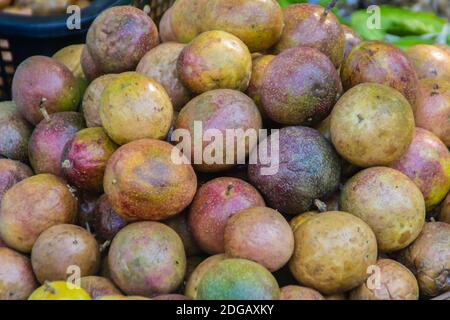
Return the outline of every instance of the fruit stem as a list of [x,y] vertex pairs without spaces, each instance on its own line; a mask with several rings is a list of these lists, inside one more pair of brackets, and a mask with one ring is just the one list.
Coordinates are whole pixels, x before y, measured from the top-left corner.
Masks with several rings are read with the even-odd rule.
[[47,122],[51,122],[49,121],[51,120],[49,115],[47,111],[44,106],[44,104],[47,100],[47,99],[43,97],[40,102],[40,107],[39,109],[44,118]]
[[54,295],[56,294],[56,290],[52,287],[50,282],[49,281],[45,281],[44,284],[44,291],[47,291]]
[[100,247],[99,249],[101,253],[103,252],[110,246],[111,242],[112,241],[107,240],[109,241],[104,242]]
[[321,213],[326,212],[328,211],[327,206],[325,203],[318,199],[314,200],[314,203],[317,208]]
[[323,14],[325,16],[327,16],[330,11],[335,7],[338,1],[339,0],[332,0],[325,8]]
[[63,169],[68,169],[72,168],[72,164],[70,160],[66,160],[64,161],[63,161],[61,166],[62,166]]

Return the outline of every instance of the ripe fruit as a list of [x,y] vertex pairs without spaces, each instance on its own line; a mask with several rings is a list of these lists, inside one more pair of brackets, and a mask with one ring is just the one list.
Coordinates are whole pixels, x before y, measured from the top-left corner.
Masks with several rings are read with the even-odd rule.
[[387,86],[370,83],[365,83],[352,88],[343,95],[332,111],[330,129],[333,144],[342,157],[350,163],[363,167],[368,167],[380,165],[388,165],[401,157],[408,148],[413,139],[415,126],[413,113],[410,104],[399,92]]
[[21,63],[15,72],[12,87],[12,95],[19,111],[26,120],[35,125],[45,118],[40,110],[44,109],[49,114],[67,111],[75,111],[81,99],[81,94],[79,83],[70,70],[65,65],[54,59],[42,56],[33,56]]
[[63,169],[63,173],[67,180],[74,186],[81,190],[97,193],[103,192],[103,178],[107,162],[118,147],[115,143],[110,140],[103,128],[88,128],[77,132],[73,138],[66,146],[61,159],[61,165]]
[[237,37],[229,33],[215,30],[202,33],[186,46],[181,53],[178,59],[177,66],[179,76],[181,80],[189,89],[198,94],[215,89],[233,89],[243,91],[247,89],[251,77],[252,63],[251,55],[245,44]]
[[184,212],[168,220],[164,221],[164,223],[173,229],[180,237],[183,243],[187,256],[189,257],[202,254],[200,249],[195,240],[188,224],[188,216],[186,212]]
[[172,161],[172,153],[175,149],[170,144],[157,140],[143,139],[124,145],[115,152],[108,162],[105,173],[104,182],[104,189],[114,210],[122,217],[128,220],[163,220],[182,212],[191,202],[195,194],[197,186],[197,181],[195,173],[191,165],[187,164],[177,164]]
[[95,276],[88,276],[80,278],[81,284],[80,282],[80,287],[86,291],[93,300],[96,300],[104,296],[117,295],[121,295],[121,292],[112,281],[106,278]]
[[261,88],[261,100],[263,108],[268,117],[279,123],[287,125],[299,125],[306,122],[313,123],[320,121],[328,116],[342,90],[338,73],[329,59],[318,50],[306,47],[297,47],[282,52],[269,63],[263,77]]
[[229,219],[226,226],[224,234],[225,253],[230,257],[251,260],[257,262],[272,272],[279,270],[288,262],[292,255],[294,247],[294,237],[291,228],[283,216],[275,210],[264,207],[255,207],[240,211]]
[[348,213],[333,211],[319,214],[298,227],[295,232],[295,245],[294,254],[290,262],[290,269],[295,278],[303,285],[317,290],[328,295],[347,291],[362,284],[368,276],[367,268],[376,263],[377,255],[377,246],[375,236],[369,226],[360,219]]
[[120,217],[111,206],[111,204],[106,195],[102,195],[98,200],[94,212],[94,219],[93,223],[96,235],[100,240],[105,241],[111,241],[120,230],[127,225],[127,221]]
[[262,114],[263,114],[263,111],[261,99],[261,88],[263,81],[265,73],[269,64],[275,57],[274,55],[264,55],[253,59],[252,74],[249,85],[247,91],[247,95],[252,98]]
[[445,197],[450,190],[450,154],[446,146],[432,133],[426,130],[420,128],[416,128],[414,139],[405,154],[398,160],[392,164],[392,168],[399,170],[406,175],[418,186],[424,197],[427,211],[429,211],[439,204]]
[[353,47],[357,45],[362,42],[362,40],[360,36],[352,29],[346,25],[341,25],[342,28],[344,32],[345,42],[344,59],[347,57]]
[[74,285],[64,281],[58,281],[54,282],[47,282],[37,289],[32,293],[28,300],[91,300],[90,296],[86,291],[81,288],[78,288]]
[[422,194],[413,181],[399,171],[390,168],[382,167],[375,167],[364,170],[357,174],[348,181],[341,192],[340,201],[340,206],[342,210],[350,213],[364,220],[372,229],[377,237],[378,249],[383,252],[392,252],[405,248],[414,241],[419,234],[423,226],[425,219],[425,203]]
[[324,296],[322,294],[315,290],[310,288],[298,286],[296,285],[290,285],[282,288],[281,289],[281,293],[280,300],[325,300]]
[[399,49],[388,43],[377,41],[368,41],[361,43],[353,48],[344,62],[341,68],[341,78],[345,91],[359,84],[367,82],[381,84],[389,86],[401,92],[413,107],[416,102],[418,87],[418,79],[415,71],[405,54]]
[[32,176],[33,174],[32,170],[26,165],[20,162],[7,159],[0,159],[0,206],[5,193],[16,184],[25,179]]
[[212,180],[200,187],[191,205],[188,220],[190,228],[195,239],[202,250],[210,254],[224,253],[224,231],[227,223],[230,217],[244,209],[265,206],[264,200],[256,189],[246,182],[242,180],[234,178],[219,178]]
[[150,297],[154,295],[167,294],[176,290],[183,280],[186,268],[186,258],[182,242],[179,236],[170,228],[163,224],[155,222],[140,222],[129,225],[120,231],[114,239],[111,245],[109,253],[109,264],[111,271],[111,275],[114,281],[126,294]]
[[241,259],[226,259],[212,266],[204,275],[200,281],[198,286],[197,299],[202,300],[278,300],[280,295],[280,290],[276,280],[270,272],[262,266],[252,261]]
[[77,131],[85,127],[84,121],[82,115],[76,112],[65,112],[50,115],[48,120],[42,121],[34,130],[29,142],[28,151],[31,166],[37,174],[42,173],[49,173],[59,176],[63,175],[61,161],[66,144],[73,138]]
[[33,247],[31,254],[31,260],[34,272],[39,282],[67,280],[68,275],[75,271],[70,269],[75,266],[79,269],[80,277],[94,275],[98,272],[100,264],[100,251],[96,240],[93,235],[84,229],[78,226],[66,224],[60,224],[49,228],[40,234]]
[[436,79],[450,81],[450,53],[444,49],[437,46],[424,44],[420,44],[411,47],[406,50],[407,55],[417,73],[419,79]]
[[29,258],[26,257],[10,249],[6,248],[0,247],[0,300],[26,300],[29,296],[36,288],[37,284],[31,265]]
[[47,174],[41,174],[26,179],[13,186],[4,196],[1,204],[0,217],[0,237],[9,247],[25,253],[29,253],[40,234],[51,226],[67,223],[74,223],[76,218],[77,201],[63,180],[55,176]]
[[333,13],[329,12],[328,14],[324,14],[324,8],[318,5],[306,4],[295,4],[287,7],[283,10],[285,26],[280,40],[275,48],[278,53],[290,48],[301,46],[314,48],[320,51],[330,59],[336,68],[340,66],[344,56],[345,39],[343,30],[339,22]]
[[[341,169],[340,159],[329,142],[325,140],[319,132],[313,129],[305,127],[287,127],[279,130],[279,142],[271,137],[267,138],[267,150],[275,150],[279,145],[279,159],[272,158],[273,173],[265,174],[264,169],[269,169],[269,165],[262,163],[260,158],[257,164],[250,164],[248,173],[251,182],[262,192],[270,207],[286,214],[298,214],[307,211],[315,200],[333,192],[338,188]],[[266,148],[261,142],[260,148]],[[272,147],[272,143],[278,143]]]
[[351,291],[350,296],[350,300],[418,300],[419,296],[419,289],[416,278],[414,276],[408,269],[401,264],[393,260],[387,259],[382,259],[377,262],[375,271],[380,283],[371,283],[370,280]]
[[154,80],[150,78],[135,72],[127,72],[119,75],[106,86],[101,96],[100,109],[100,118],[104,128],[113,141],[120,145],[144,138],[159,139],[163,139],[167,136],[172,122],[173,112],[173,108],[168,95],[163,87]]
[[116,6],[108,9],[102,12],[94,21],[89,29],[87,36],[86,43],[88,50],[94,61],[104,73],[119,73],[134,70],[141,59],[149,50],[159,44],[159,39],[157,27],[150,17],[141,10],[131,6]]
[[449,225],[450,223],[450,194],[449,194],[442,203],[439,217],[439,221],[448,223]]

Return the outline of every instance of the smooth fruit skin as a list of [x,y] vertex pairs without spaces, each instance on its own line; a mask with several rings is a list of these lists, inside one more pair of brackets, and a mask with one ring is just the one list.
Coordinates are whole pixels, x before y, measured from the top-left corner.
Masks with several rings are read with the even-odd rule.
[[400,261],[412,271],[418,280],[420,291],[422,295],[433,297],[445,292],[449,291],[450,287],[448,270],[450,269],[450,225],[442,222],[426,223],[421,233],[414,243],[400,253]]
[[165,11],[165,12],[161,18],[158,29],[160,38],[162,43],[171,42],[176,42],[177,39],[172,26],[172,7]]
[[397,251],[406,247],[416,239],[423,227],[425,220],[425,204],[423,196],[418,187],[405,175],[399,171],[385,167],[374,167],[362,171],[350,179],[345,185],[341,193],[340,200],[340,208],[344,211],[348,212],[364,220],[372,229],[377,237],[378,249],[383,252],[390,252]]
[[163,224],[155,222],[140,222],[129,225],[120,231],[114,239],[111,245],[109,253],[109,263],[111,270],[111,276],[115,283],[128,295],[139,295],[149,297],[162,294],[167,294],[175,291],[183,280],[186,269],[186,258],[182,241],[175,231]]
[[410,47],[406,50],[406,54],[411,62],[418,75],[419,79],[436,79],[450,81],[450,52],[446,52],[446,50],[437,46],[431,45],[421,44]]
[[445,197],[450,190],[450,154],[446,146],[432,133],[426,130],[416,127],[415,136],[409,148],[406,152],[400,159],[393,163],[391,167],[400,171],[406,175],[418,186],[424,197],[427,211],[431,210],[439,204]]
[[202,250],[210,254],[224,253],[224,231],[229,218],[240,211],[248,208],[265,206],[264,200],[257,190],[250,184],[242,180],[234,178],[223,177],[212,180],[200,187],[190,207],[188,222],[194,238]]
[[119,215],[128,220],[164,220],[181,212],[191,203],[197,188],[197,179],[191,164],[177,164],[172,161],[172,153],[176,149],[168,143],[157,140],[143,139],[124,145],[115,152],[108,162],[104,178],[104,188],[113,208]]
[[93,60],[93,58],[88,49],[86,45],[83,49],[81,57],[81,64],[83,71],[87,78],[88,82],[91,82],[97,78],[105,74],[100,68],[99,64]]
[[209,257],[200,263],[193,271],[189,277],[186,284],[185,293],[186,296],[194,300],[197,300],[199,284],[203,277],[211,267],[228,258],[223,254],[219,254],[215,255]]
[[341,85],[338,73],[329,59],[318,50],[307,47],[295,47],[281,53],[270,62],[264,74],[261,87],[261,100],[263,108],[268,117],[277,122],[286,125],[299,125],[307,122],[314,123],[322,120],[328,116],[341,92]]
[[450,192],[442,203],[440,212],[439,217],[439,221],[444,222],[450,224]]
[[348,213],[334,211],[319,214],[298,227],[295,232],[295,245],[294,254],[290,262],[290,269],[295,278],[303,285],[317,290],[326,295],[345,292],[358,286],[368,278],[367,268],[376,263],[377,255],[377,246],[375,236],[369,226],[360,219]]
[[106,278],[95,276],[88,276],[80,278],[80,287],[86,291],[93,300],[96,300],[104,296],[119,295],[123,294],[121,292],[112,281]]
[[159,45],[148,52],[141,60],[136,68],[136,72],[143,74],[153,79],[163,86],[170,98],[175,110],[179,111],[191,98],[191,93],[183,84],[178,76],[177,65],[178,57],[186,45],[172,42]]
[[82,115],[76,112],[65,112],[50,115],[50,121],[44,120],[36,127],[31,136],[28,147],[29,160],[32,167],[37,174],[46,173],[62,176],[63,172],[61,162],[65,146],[74,136],[81,129],[85,128],[85,124]]
[[111,206],[111,203],[106,195],[102,195],[98,200],[94,212],[94,216],[93,223],[96,235],[100,240],[105,241],[112,241],[118,232],[128,224],[126,220],[119,216]]
[[251,52],[258,52],[266,50],[270,48],[277,43],[282,33],[284,24],[283,21],[283,12],[277,1],[269,0],[208,0],[204,9],[204,15],[201,27],[205,30],[221,30],[233,34],[242,40],[248,47]]
[[206,5],[209,0],[177,0],[173,5],[171,11],[171,26],[177,42],[184,43],[188,43],[194,39],[198,35],[203,31],[201,27],[200,23],[202,19]]
[[425,79],[420,81],[420,90],[418,96],[418,100],[414,111],[416,126],[431,131],[441,139],[445,143],[447,147],[450,147],[450,81],[437,80],[431,79]]
[[241,259],[226,259],[211,267],[204,275],[199,283],[197,299],[200,300],[278,300],[280,295],[280,290],[276,280],[270,272],[262,266],[252,261]]
[[154,80],[150,78],[135,72],[127,72],[119,75],[105,87],[101,97],[100,106],[100,117],[103,127],[114,142],[121,145],[137,140],[146,138],[155,139],[163,139],[167,136],[172,122],[173,114],[173,107],[169,97],[163,87]]
[[127,71],[134,70],[141,59],[148,51],[159,44],[159,37],[157,27],[151,18],[140,9],[130,6],[117,6],[103,11],[94,21],[88,31],[86,42],[87,47],[95,63],[99,65],[101,70],[105,73],[119,73]]
[[67,300],[71,301],[76,300],[91,300],[91,298],[87,292],[81,288],[77,288],[77,287],[64,281],[57,281],[53,282],[46,283],[34,291],[27,300]]
[[379,277],[380,284],[373,283],[369,280],[350,292],[350,300],[418,300],[419,296],[419,289],[417,281],[413,274],[403,265],[393,260],[387,259],[381,259],[376,264],[375,272],[379,272],[375,276]]
[[243,210],[232,216],[227,223],[224,234],[225,252],[229,257],[245,259],[255,261],[268,269],[269,271],[274,272],[280,269],[288,262],[292,255],[294,248],[294,237],[291,229],[285,218],[279,213],[272,209],[264,207],[256,207]]
[[279,53],[287,49],[299,46],[311,47],[320,51],[330,59],[336,68],[340,66],[344,57],[345,39],[344,32],[339,22],[333,13],[330,12],[324,17],[324,8],[318,5],[306,4],[294,4],[287,7],[283,10],[285,26],[280,40],[274,50]]
[[303,287],[295,285],[290,285],[288,286],[282,287],[281,290],[280,300],[325,300],[325,297],[319,292],[313,289],[305,287]]
[[16,250],[26,253],[30,253],[33,246],[39,235],[44,231],[50,227],[58,224],[71,223],[75,222],[77,210],[77,203],[76,199],[64,181],[55,176],[47,174],[41,174],[26,179],[12,187],[4,196],[1,204],[0,215],[0,237],[8,246]]
[[265,73],[269,64],[276,56],[274,55],[264,55],[253,59],[252,71],[252,75],[250,81],[246,94],[251,98],[252,98],[262,114],[263,114],[263,111],[261,99],[261,88],[263,81]]
[[3,197],[8,190],[21,181],[32,176],[33,174],[32,170],[25,164],[21,163],[22,162],[6,159],[0,159],[0,206],[2,201]]
[[92,81],[87,88],[84,96],[82,102],[82,112],[86,122],[87,127],[101,127],[102,125],[100,117],[100,106],[101,96],[106,86],[112,81],[117,78],[117,74],[108,74],[99,77]]
[[[260,163],[259,159],[257,164],[250,164],[248,172],[251,183],[260,190],[271,208],[278,210],[282,213],[296,215],[309,210],[315,200],[333,192],[338,188],[341,172],[341,161],[330,143],[317,131],[310,128],[297,126],[299,127],[285,127],[279,131],[279,141],[274,139],[279,146],[279,155],[278,168],[274,168],[273,174],[264,175],[263,169],[267,169],[268,165]],[[276,146],[272,147],[272,139],[270,136],[267,140],[267,150],[276,150]],[[260,148],[266,148],[261,142]]]
[[37,288],[37,283],[31,266],[30,259],[10,249],[6,248],[0,247],[0,300],[26,300],[33,291]]
[[186,46],[181,53],[178,59],[177,66],[179,76],[182,82],[192,91],[199,94],[216,89],[233,89],[243,91],[247,89],[251,77],[252,65],[252,60],[250,52],[244,43],[237,37],[229,33],[215,30],[202,33]]
[[94,236],[85,229],[78,226],[66,224],[60,224],[49,228],[40,234],[33,247],[31,254],[31,260],[34,272],[38,280],[42,284],[47,281],[60,281],[67,280],[68,275],[68,271],[71,266],[77,266],[80,270],[80,277],[94,275],[98,272],[100,264],[100,253],[98,244]]
[[307,212],[297,215],[296,217],[292,218],[289,224],[293,232],[295,232],[297,228],[307,221],[311,218],[315,216],[320,213],[317,211],[309,211],[311,212]]
[[347,57],[353,47],[357,45],[363,41],[359,35],[352,29],[346,25],[341,25],[342,28],[344,32],[345,42],[344,59]]
[[31,135],[32,129],[31,125],[25,120],[19,112],[14,102],[10,101],[0,102],[0,155],[13,160],[18,160],[24,162],[26,162],[28,158],[28,154],[27,150],[28,146],[28,142]]
[[[240,145],[245,144],[245,154],[238,154],[239,150],[237,146],[233,143],[232,148],[227,148],[227,129],[234,133],[241,129],[243,133],[248,131],[258,133],[262,126],[262,119],[259,110],[253,101],[243,93],[239,91],[227,89],[217,89],[202,94],[194,98],[181,110],[176,120],[175,129],[183,129],[188,131],[191,139],[190,144],[191,156],[191,161],[197,171],[204,172],[219,172],[233,167],[255,147],[256,139],[248,139],[242,141],[244,134],[240,139],[238,133],[234,139]],[[221,148],[206,139],[206,137],[211,130],[217,130],[221,133],[223,138]],[[197,145],[196,138],[200,132],[196,132],[199,121],[202,128],[201,134],[205,138],[201,145],[201,150],[202,159],[196,160],[195,155]],[[211,156],[212,152],[207,150],[213,146],[216,146],[215,155]],[[181,146],[187,143],[183,140]],[[233,154],[232,161],[228,160]],[[210,160],[206,155],[211,155]],[[214,137],[214,139],[219,139],[219,137]]]
[[333,145],[342,157],[349,162],[360,167],[365,167],[389,165],[401,157],[408,148],[414,137],[415,126],[413,112],[409,103],[399,92],[387,86],[371,83],[365,83],[352,88],[341,97],[332,111],[330,128]]
[[164,223],[173,229],[179,235],[182,240],[186,253],[188,257],[199,255],[203,254],[202,253],[199,247],[194,238],[191,230],[188,223],[188,216],[187,212],[184,212],[168,220],[164,221]]
[[61,164],[63,168],[64,175],[69,182],[80,190],[96,193],[101,193],[103,190],[103,181],[105,168],[109,159],[118,147],[107,135],[103,128],[87,128],[76,133],[72,140],[66,146],[61,160]]
[[413,107],[416,103],[418,88],[418,78],[416,73],[405,53],[392,45],[384,42],[376,41],[367,41],[361,43],[353,48],[345,60],[341,68],[341,78],[345,91],[361,83],[377,83],[389,86],[401,92]]
[[73,74],[65,65],[54,59],[42,56],[34,56],[27,59],[19,65],[14,75],[12,86],[12,92],[13,100],[22,116],[32,124],[37,125],[44,117],[39,108],[44,108],[50,114],[58,112],[71,111],[75,111],[82,97],[79,84]]

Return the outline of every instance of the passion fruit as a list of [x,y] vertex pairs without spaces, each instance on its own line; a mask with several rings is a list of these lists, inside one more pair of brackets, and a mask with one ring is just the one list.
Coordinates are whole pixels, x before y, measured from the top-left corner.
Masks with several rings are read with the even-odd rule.
[[97,238],[103,241],[112,241],[116,234],[129,223],[118,215],[112,207],[110,201],[106,195],[102,195],[98,200],[94,212],[94,219],[93,223]]
[[443,48],[437,46],[424,44],[420,44],[411,47],[406,50],[407,55],[417,73],[419,79],[436,79],[450,81],[450,53]]
[[281,289],[281,293],[280,300],[325,300],[324,296],[322,294],[315,290],[310,288],[298,286],[296,285],[290,285],[282,288]]
[[58,281],[54,282],[47,282],[33,292],[28,299],[29,300],[85,300],[91,300],[89,294],[83,289],[78,287],[73,284],[63,281]]
[[86,291],[93,300],[96,300],[104,296],[119,295],[123,294],[121,292],[112,281],[106,278],[95,276],[88,276],[80,278],[81,284],[80,282],[80,287]]
[[0,206],[4,195],[6,192],[16,184],[23,180],[32,176],[33,174],[32,170],[26,165],[20,162],[7,159],[0,159]]

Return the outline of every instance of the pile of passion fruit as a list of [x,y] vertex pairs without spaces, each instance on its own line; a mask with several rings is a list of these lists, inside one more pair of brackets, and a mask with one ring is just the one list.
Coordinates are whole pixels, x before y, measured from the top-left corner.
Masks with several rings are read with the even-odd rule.
[[[13,101],[0,102],[0,299],[92,299],[115,300],[140,299],[174,300],[187,299],[281,299],[285,300],[362,299],[428,299],[450,292],[450,47],[443,45],[417,45],[404,52],[388,43],[362,40],[351,29],[340,24],[329,8],[308,4],[295,4],[282,9],[275,0],[177,0],[164,16],[158,28],[145,12],[130,6],[113,7],[100,14],[89,29],[86,44],[66,47],[52,57],[32,56],[17,68],[12,85]],[[186,144],[194,146],[199,122],[203,131],[225,133],[229,130],[256,131],[268,129],[279,138],[229,144],[216,142],[212,161],[191,159],[175,146],[173,137],[179,128],[191,135]],[[246,156],[258,160],[246,165],[226,163],[221,155],[233,154],[240,143]],[[275,172],[263,174],[268,164],[253,153],[265,148],[277,152]],[[199,143],[206,151],[214,143],[205,139]],[[184,161],[174,162],[174,154]]]

